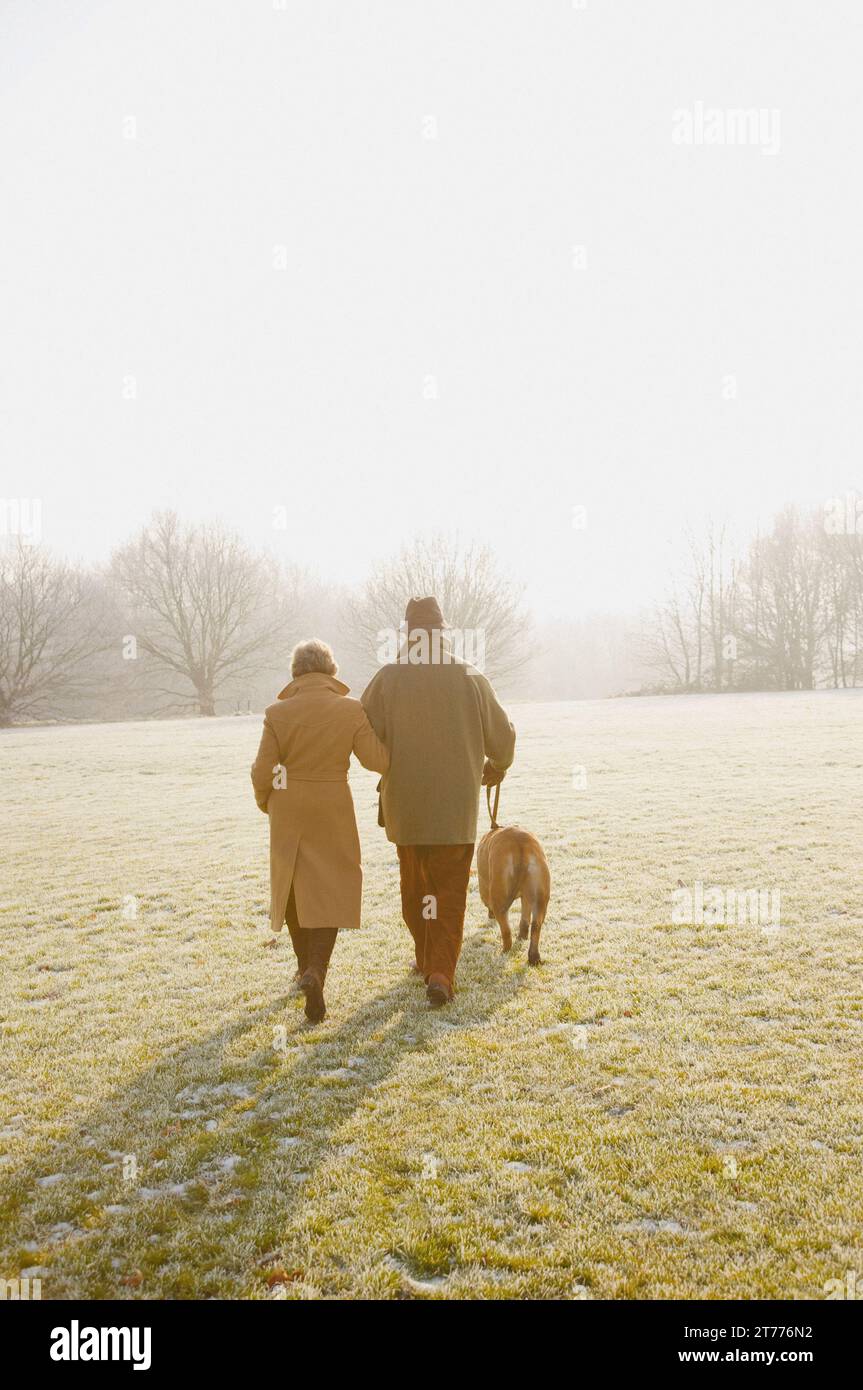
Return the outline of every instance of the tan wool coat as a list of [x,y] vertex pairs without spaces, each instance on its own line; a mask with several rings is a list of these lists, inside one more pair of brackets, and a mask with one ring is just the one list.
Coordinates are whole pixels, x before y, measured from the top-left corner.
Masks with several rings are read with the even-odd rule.
[[256,802],[270,816],[271,928],[281,931],[292,886],[301,928],[352,928],[360,926],[362,899],[361,853],[351,793],[347,779],[351,753],[371,771],[385,772],[389,764],[388,753],[376,736],[359,701],[348,697],[348,687],[331,675],[308,673],[293,680],[266,711],[261,741],[251,773]]
[[515,730],[487,678],[470,665],[455,659],[443,664],[391,664],[380,668],[361,697],[372,727],[389,751],[391,766],[382,780],[381,805],[388,839],[400,845],[466,844],[476,839],[479,796],[484,757],[500,769],[508,769],[514,758]]

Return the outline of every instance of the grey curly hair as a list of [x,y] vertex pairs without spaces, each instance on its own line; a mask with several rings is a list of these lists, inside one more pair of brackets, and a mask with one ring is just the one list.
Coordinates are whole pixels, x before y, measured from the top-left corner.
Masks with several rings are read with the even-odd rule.
[[308,639],[297,644],[292,651],[291,664],[292,677],[296,678],[305,674],[317,672],[335,676],[338,669],[333,652],[328,644],[319,639]]

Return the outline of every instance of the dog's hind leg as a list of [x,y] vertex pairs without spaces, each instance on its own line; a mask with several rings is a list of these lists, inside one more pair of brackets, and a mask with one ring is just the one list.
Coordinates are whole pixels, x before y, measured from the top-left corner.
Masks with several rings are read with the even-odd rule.
[[532,860],[530,867],[530,885],[527,895],[530,906],[530,942],[528,954],[528,962],[532,967],[542,964],[539,949],[540,935],[547,911],[550,892],[550,881],[547,865],[543,857],[541,864]]
[[512,936],[509,921],[509,909],[511,903],[504,900],[493,900],[493,915],[499,926],[501,934],[503,952],[509,952],[512,946]]
[[528,954],[528,963],[533,966],[537,966],[541,964],[539,949],[540,935],[547,909],[547,901],[541,900],[533,905],[531,914],[530,937],[530,944]]
[[531,923],[530,930],[530,944],[528,952],[528,963],[532,966],[537,966],[541,964],[541,959],[539,951],[539,942],[542,923],[535,920]]
[[529,905],[523,895],[521,901],[519,929],[519,939],[526,940],[529,934],[529,926],[530,912]]

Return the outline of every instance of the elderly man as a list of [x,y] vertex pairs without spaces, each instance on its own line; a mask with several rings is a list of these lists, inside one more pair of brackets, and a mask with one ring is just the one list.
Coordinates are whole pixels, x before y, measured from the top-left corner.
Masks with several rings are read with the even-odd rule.
[[485,675],[453,656],[444,634],[445,623],[436,598],[410,599],[405,613],[406,641],[395,663],[381,667],[360,698],[373,729],[390,753],[390,767],[381,782],[381,811],[387,836],[398,848],[403,916],[414,940],[416,969],[425,980],[430,1006],[439,1008],[453,998],[456,967],[461,949],[467,890],[476,834],[480,784],[499,782],[514,759],[515,731]]

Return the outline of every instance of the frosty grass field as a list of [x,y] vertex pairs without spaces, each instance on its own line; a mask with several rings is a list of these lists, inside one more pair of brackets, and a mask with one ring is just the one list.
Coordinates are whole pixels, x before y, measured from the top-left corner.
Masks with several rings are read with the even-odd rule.
[[[266,821],[254,806],[248,778],[260,717],[13,730],[2,733],[0,1097],[0,1277],[41,1276],[43,1298],[562,1297],[822,1297],[826,1282],[863,1269],[859,1216],[863,1209],[861,808],[863,692],[626,700],[511,707],[519,732],[516,766],[502,787],[502,822],[520,821],[544,840],[554,881],[539,970],[527,967],[524,942],[504,958],[472,884],[456,1004],[433,1014],[407,971],[409,937],[399,918],[396,854],[375,825],[374,778],[351,772],[366,862],[364,930],[339,937],[328,986],[328,1021],[310,1029],[293,994],[287,932],[268,950]],[[714,887],[781,890],[781,927],[674,924],[671,892],[698,882]]]

